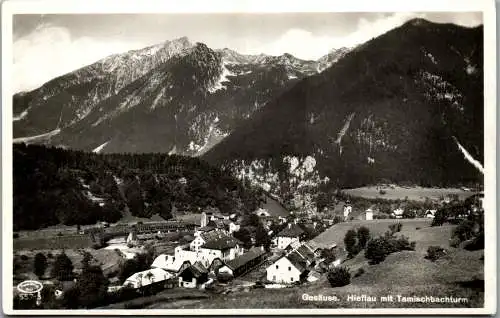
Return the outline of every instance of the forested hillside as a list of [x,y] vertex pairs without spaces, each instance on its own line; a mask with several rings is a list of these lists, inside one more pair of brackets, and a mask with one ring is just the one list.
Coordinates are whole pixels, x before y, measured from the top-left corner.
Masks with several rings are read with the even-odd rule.
[[15,144],[13,151],[13,187],[14,196],[13,206],[14,230],[29,229],[36,229],[58,224],[72,225],[79,224],[92,224],[98,221],[116,222],[126,213],[145,218],[158,214],[166,219],[172,218],[174,213],[198,212],[207,207],[215,207],[224,212],[248,213],[257,207],[258,190],[243,186],[239,181],[218,169],[210,166],[199,159],[167,154],[114,154],[104,155],[35,145]]

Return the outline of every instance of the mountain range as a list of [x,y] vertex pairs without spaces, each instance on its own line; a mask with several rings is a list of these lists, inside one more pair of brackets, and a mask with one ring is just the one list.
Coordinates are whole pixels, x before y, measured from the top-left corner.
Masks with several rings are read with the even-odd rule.
[[235,131],[202,157],[209,162],[226,167],[242,178],[250,178],[275,193],[283,195],[293,189],[297,192],[306,185],[302,176],[304,171],[312,176],[316,185],[331,181],[339,187],[354,187],[384,180],[397,183],[406,182],[430,186],[442,186],[476,182],[483,177],[480,170],[466,159],[471,157],[483,163],[483,104],[483,27],[467,28],[451,24],[437,24],[421,19],[414,19],[353,49],[325,71],[306,78],[256,112]]
[[278,56],[241,54],[230,49],[214,50],[201,43],[192,43],[185,37],[139,50],[110,56],[93,64],[57,78],[30,92],[14,95],[14,142],[38,143],[102,153],[153,152],[197,156],[232,173],[240,179],[258,185],[273,194],[303,207],[313,201],[319,187],[352,187],[379,182],[410,183],[429,186],[446,186],[481,182],[482,175],[484,123],[483,72],[483,26],[469,28],[450,24],[440,24],[421,19],[414,19],[356,47],[333,50],[316,61],[305,61],[288,54]]
[[229,49],[213,50],[201,43],[192,43],[184,37],[139,50],[110,56],[93,64],[52,80],[35,91],[14,95],[14,137],[18,141],[43,143],[88,151],[111,152],[164,152],[195,156],[203,153],[232,132],[237,125],[282,92],[304,77],[320,72],[346,53],[348,49],[333,50],[317,61],[305,61],[288,54],[278,56],[241,54]]

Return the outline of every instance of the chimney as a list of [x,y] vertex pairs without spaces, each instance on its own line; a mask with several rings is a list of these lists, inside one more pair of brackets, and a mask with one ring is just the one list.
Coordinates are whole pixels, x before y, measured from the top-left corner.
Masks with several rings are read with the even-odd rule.
[[261,251],[265,251],[263,244],[261,247]]
[[318,222],[313,222],[313,228],[316,229],[317,223]]
[[289,223],[288,226],[289,230],[291,228],[292,224],[293,223]]

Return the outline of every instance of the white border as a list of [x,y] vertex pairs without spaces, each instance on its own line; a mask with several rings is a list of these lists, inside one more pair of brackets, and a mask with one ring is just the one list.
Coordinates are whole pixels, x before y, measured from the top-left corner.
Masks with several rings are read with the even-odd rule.
[[6,1],[2,3],[2,120],[2,169],[3,183],[2,188],[3,216],[2,225],[3,309],[6,314],[39,315],[126,315],[134,314],[149,315],[234,315],[235,309],[202,309],[148,310],[38,310],[18,311],[12,310],[12,257],[13,253],[12,236],[12,92],[11,86],[12,36],[12,15],[24,13],[46,14],[53,13],[215,13],[241,12],[250,13],[262,12],[269,13],[292,12],[415,12],[450,11],[459,12],[474,11],[483,13],[484,31],[484,83],[485,111],[484,143],[485,155],[484,159],[485,177],[485,221],[486,249],[484,254],[485,268],[485,308],[436,309],[414,308],[406,309],[237,309],[237,313],[243,315],[255,314],[262,315],[288,314],[292,315],[339,314],[346,315],[359,314],[382,315],[451,314],[458,315],[491,314],[496,311],[496,163],[496,19],[495,1],[491,0],[423,0],[410,2],[385,0],[357,0],[341,1],[311,0],[296,2],[281,0],[223,0],[137,1],[123,0],[115,1],[93,0],[76,1],[64,0],[20,1]]

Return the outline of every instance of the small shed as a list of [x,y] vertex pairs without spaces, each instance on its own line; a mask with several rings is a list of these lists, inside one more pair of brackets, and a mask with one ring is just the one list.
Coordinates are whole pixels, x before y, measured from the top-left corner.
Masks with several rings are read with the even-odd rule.
[[204,283],[208,280],[208,271],[200,262],[196,262],[196,263],[184,269],[179,275],[178,279],[179,287],[190,288],[196,288]]

